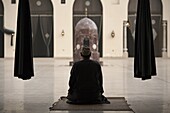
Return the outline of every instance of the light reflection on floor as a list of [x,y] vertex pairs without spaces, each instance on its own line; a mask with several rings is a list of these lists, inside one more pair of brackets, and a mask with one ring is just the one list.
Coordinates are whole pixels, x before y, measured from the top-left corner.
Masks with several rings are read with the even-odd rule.
[[[70,113],[72,112],[64,111],[50,112],[48,108],[56,101],[58,100],[60,96],[64,96],[67,95],[69,75],[70,68],[69,63],[71,59],[43,59],[34,58],[34,64],[35,76],[30,80],[24,81],[20,79],[13,77],[13,59],[0,59],[0,113]],[[158,58],[156,59],[157,67],[157,71],[158,75],[150,80],[143,81],[139,79],[133,77],[133,59],[131,58],[127,59],[119,58],[114,59],[114,58],[101,59],[104,63],[104,65],[102,68],[103,71],[105,96],[109,97],[120,96],[124,96],[132,109],[137,113],[170,113],[170,73],[170,59],[164,59]],[[101,113],[129,113],[131,112],[114,112],[105,111]],[[100,113],[100,112],[89,111],[85,113]],[[84,113],[83,111],[81,112],[74,112],[77,113]]]

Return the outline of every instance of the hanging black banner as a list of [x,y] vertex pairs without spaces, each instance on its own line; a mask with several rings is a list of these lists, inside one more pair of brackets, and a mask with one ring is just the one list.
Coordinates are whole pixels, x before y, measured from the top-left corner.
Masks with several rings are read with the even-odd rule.
[[14,76],[20,78],[24,80],[30,79],[33,75],[34,76],[33,62],[32,47],[32,37],[31,20],[30,13],[29,0],[19,0],[18,13],[17,27],[16,38],[15,58],[14,72]]
[[141,78],[143,79],[141,80],[151,79],[151,76],[156,75],[156,70],[155,57],[154,53],[153,36],[152,30],[151,17],[150,8],[150,4],[149,0],[138,0],[137,14],[136,23],[135,41],[135,49],[134,66],[134,77]]

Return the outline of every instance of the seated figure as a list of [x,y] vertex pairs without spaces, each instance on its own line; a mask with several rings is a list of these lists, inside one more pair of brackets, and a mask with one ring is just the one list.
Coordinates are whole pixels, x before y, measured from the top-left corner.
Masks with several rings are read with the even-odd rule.
[[109,103],[109,102],[105,96],[103,96],[104,91],[103,88],[103,79],[102,72],[100,64],[96,61],[90,60],[91,52],[89,47],[86,46],[82,48],[81,55],[83,59],[77,62],[75,62],[71,70],[70,75],[69,84],[69,88],[67,98],[68,99],[67,103],[74,104],[98,104]]

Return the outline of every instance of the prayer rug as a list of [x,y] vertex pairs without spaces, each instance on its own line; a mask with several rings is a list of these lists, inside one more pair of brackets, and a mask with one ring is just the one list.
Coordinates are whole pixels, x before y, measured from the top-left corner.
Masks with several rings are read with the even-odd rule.
[[60,99],[52,105],[53,106],[49,108],[51,112],[52,111],[134,111],[128,106],[130,106],[127,102],[124,97],[107,97],[107,98],[110,102],[110,104],[88,104],[90,105],[86,104],[80,105],[69,104],[65,101],[67,101],[67,98],[65,97],[60,97]]

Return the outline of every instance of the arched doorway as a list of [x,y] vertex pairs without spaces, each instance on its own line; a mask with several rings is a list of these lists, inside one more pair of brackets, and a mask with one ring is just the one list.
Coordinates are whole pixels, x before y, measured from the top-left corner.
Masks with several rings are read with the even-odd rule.
[[[102,5],[100,0],[75,0],[73,7],[73,43],[75,39],[74,36],[75,32],[74,30],[76,25],[79,20],[87,16],[89,16],[87,17],[94,21],[97,26],[98,30],[99,41],[98,44],[99,48],[98,50],[100,54],[100,57],[102,57],[103,51],[103,46],[102,48],[103,40],[103,10]],[[73,52],[74,54],[74,50],[73,48]]]
[[52,5],[51,0],[30,0],[30,6],[31,14],[32,26],[33,44],[33,53],[34,57],[53,57],[53,7]]
[[4,23],[4,9],[2,1],[0,1],[0,58],[3,58],[4,56],[4,35],[3,31]]
[[[155,55],[156,57],[160,57],[162,56],[163,40],[163,36],[162,19],[162,1],[160,0],[150,0],[151,15],[153,31],[153,35],[154,45]],[[135,32],[135,27],[137,8],[137,0],[129,0],[128,9],[128,20],[130,24],[130,25],[127,30],[127,42],[129,57],[134,57],[134,48]]]

